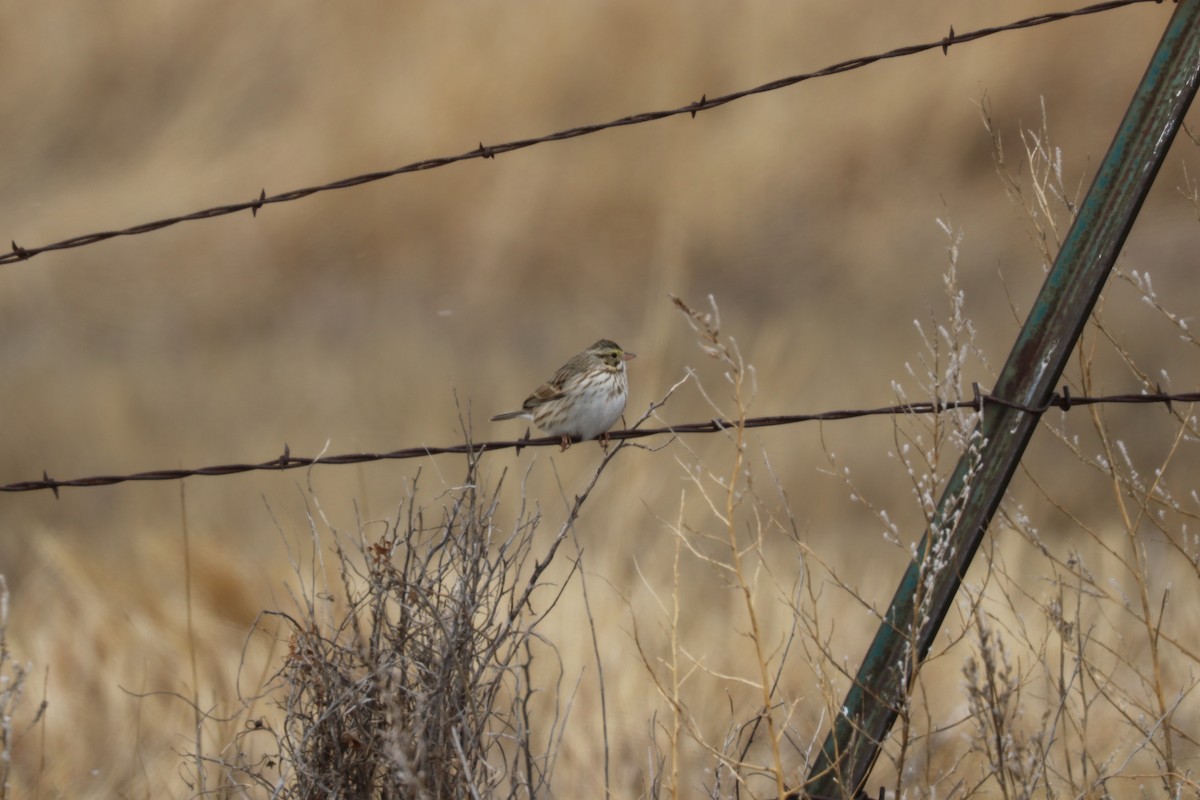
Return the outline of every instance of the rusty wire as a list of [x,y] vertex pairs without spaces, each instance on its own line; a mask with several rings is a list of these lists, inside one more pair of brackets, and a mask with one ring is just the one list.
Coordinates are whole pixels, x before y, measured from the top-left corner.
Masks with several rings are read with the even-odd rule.
[[84,234],[42,246],[25,248],[12,239],[10,253],[0,253],[0,265],[26,260],[44,252],[81,247],[114,238],[148,233],[181,223],[223,216],[249,210],[255,216],[264,205],[289,202],[327,191],[358,186],[402,174],[428,170],[467,160],[493,158],[497,155],[549,142],[570,139],[614,128],[650,122],[684,114],[697,114],[750,96],[786,88],[808,80],[846,72],[885,60],[908,56],[939,48],[947,55],[950,45],[965,43],[1003,32],[1033,27],[1069,18],[1094,14],[1137,3],[1161,3],[1163,0],[1111,0],[1071,11],[1045,13],[1006,24],[957,34],[951,25],[948,35],[936,41],[906,46],[881,53],[849,59],[815,71],[782,78],[754,87],[710,98],[705,95],[698,100],[677,108],[633,114],[607,122],[578,126],[535,138],[521,139],[493,145],[479,144],[478,148],[456,155],[438,157],[415,162],[396,168],[362,174],[315,186],[269,195],[264,188],[254,200],[213,207],[178,216],[161,219],[123,229]]
[[[21,492],[49,489],[58,497],[60,488],[107,486],[125,482],[181,480],[188,477],[232,475],[254,471],[278,471],[323,465],[345,465],[379,461],[408,459],[447,454],[481,453],[515,448],[518,454],[523,447],[559,446],[561,437],[530,438],[528,431],[524,439],[458,444],[438,447],[420,446],[380,453],[359,453],[314,457],[293,456],[285,443],[283,454],[268,461],[253,464],[237,463],[191,469],[163,469],[123,475],[104,475],[65,480],[53,479],[44,470],[42,479],[0,485],[0,492]],[[945,413],[956,410],[971,410],[982,413],[987,405],[1002,405],[1038,415],[1055,408],[1067,411],[1075,407],[1099,404],[1162,404],[1173,413],[1173,403],[1192,403],[1200,401],[1200,392],[1170,394],[1158,389],[1153,393],[1094,396],[1074,396],[1065,386],[1042,407],[1027,406],[983,393],[975,383],[972,398],[952,401],[927,401],[864,409],[853,409],[748,418],[742,423],[745,428],[771,427],[817,421],[834,421],[873,416]],[[609,432],[608,439],[616,441],[689,433],[713,433],[736,428],[738,423],[722,419],[713,419],[705,422],[689,423],[657,428],[638,428]]]

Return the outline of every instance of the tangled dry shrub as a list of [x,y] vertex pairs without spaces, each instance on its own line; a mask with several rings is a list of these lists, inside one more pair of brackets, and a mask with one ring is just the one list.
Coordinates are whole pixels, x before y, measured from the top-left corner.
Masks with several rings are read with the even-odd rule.
[[498,504],[479,486],[476,457],[469,459],[464,479],[435,519],[413,506],[377,541],[363,540],[358,554],[348,554],[338,543],[338,569],[348,608],[344,616],[321,627],[313,624],[321,616],[311,597],[306,620],[287,619],[292,630],[289,653],[281,675],[287,687],[282,750],[293,771],[294,784],[284,796],[427,797],[498,796],[527,787],[536,793],[547,781],[552,755],[534,743],[528,721],[534,689],[525,678],[533,656],[530,639],[534,623],[522,616],[532,584],[521,591],[520,576],[528,560],[537,517],[527,519],[498,542],[494,515]]
[[[547,573],[606,467],[628,443],[609,446],[579,492],[567,504],[563,522],[551,536],[539,535],[542,513],[529,504],[524,480],[519,508],[498,520],[504,472],[491,488],[480,468],[481,450],[467,455],[462,481],[429,500],[419,471],[408,486],[406,499],[380,536],[361,523],[354,538],[336,532],[309,491],[313,562],[309,570],[293,562],[301,586],[293,596],[295,611],[263,613],[255,632],[287,641],[281,667],[259,698],[277,706],[277,713],[251,720],[219,758],[204,757],[205,766],[216,762],[228,777],[221,791],[277,798],[478,798],[547,796],[566,719],[560,686],[562,667],[555,644],[537,632],[577,572],[577,563]],[[332,542],[331,579],[326,579],[325,552]]]
[[18,710],[27,711],[27,704],[23,702],[30,666],[17,659],[9,649],[7,633],[10,595],[5,577],[0,574],[0,800],[10,797],[12,788],[10,780],[14,751],[25,737],[41,724],[46,706],[45,698],[34,709],[30,718],[19,722]]
[[[319,512],[312,517],[317,564],[308,577],[298,568],[302,584],[295,613],[272,612],[261,618],[260,630],[272,619],[281,620],[288,650],[270,691],[283,714],[275,735],[276,753],[243,770],[274,797],[441,798],[537,796],[547,789],[554,762],[554,730],[559,711],[557,694],[530,682],[534,659],[556,659],[554,646],[538,638],[534,630],[552,608],[562,587],[545,590],[555,596],[534,612],[529,602],[579,506],[539,561],[531,550],[541,517],[522,508],[513,526],[497,525],[498,495],[503,476],[490,493],[482,481],[477,454],[468,457],[462,483],[442,493],[439,506],[423,505],[418,496],[421,474],[413,478],[404,505],[380,536],[370,536],[361,528],[354,543],[332,531],[335,580],[324,586],[318,522],[328,524]],[[261,722],[253,733],[271,727]]]

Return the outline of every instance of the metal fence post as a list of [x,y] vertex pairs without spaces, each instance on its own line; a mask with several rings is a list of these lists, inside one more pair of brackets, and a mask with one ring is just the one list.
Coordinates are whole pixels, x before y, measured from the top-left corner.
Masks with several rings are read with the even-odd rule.
[[1196,91],[1200,64],[1200,0],[1180,0],[1120,126],[998,379],[993,395],[1016,405],[986,404],[979,428],[982,446],[978,453],[967,452],[960,460],[941,499],[933,525],[901,583],[804,785],[794,797],[856,797],[861,791],[910,688],[914,672],[925,657],[1040,417],[1016,406],[1042,408],[1047,403]]

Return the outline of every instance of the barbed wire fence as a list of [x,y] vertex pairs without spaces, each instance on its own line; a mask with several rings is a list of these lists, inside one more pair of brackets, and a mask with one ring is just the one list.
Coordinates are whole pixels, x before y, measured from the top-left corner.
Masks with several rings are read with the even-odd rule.
[[[749,429],[782,426],[810,422],[829,422],[876,416],[939,414],[960,410],[970,410],[983,414],[988,406],[1009,408],[1039,416],[1053,409],[1069,410],[1099,404],[1161,404],[1171,413],[1175,403],[1200,403],[1200,392],[1166,393],[1160,389],[1154,393],[1095,396],[1075,396],[1066,385],[1044,405],[1036,407],[1020,404],[982,392],[976,382],[971,399],[943,401],[923,401],[871,408],[834,410],[803,414],[774,415],[749,418],[741,422],[719,419],[653,428],[634,428],[609,432],[605,438],[616,441],[626,441],[666,435],[718,433],[739,426]],[[525,438],[439,446],[416,446],[380,453],[356,453],[311,457],[293,455],[286,444],[280,457],[257,463],[233,463],[187,469],[164,469],[117,475],[101,475],[63,480],[54,479],[43,471],[43,478],[0,485],[0,492],[16,493],[49,489],[58,497],[59,489],[108,486],[126,482],[179,480],[199,476],[224,476],[257,471],[281,471],[308,467],[358,464],[389,460],[403,460],[451,454],[469,454],[535,447],[560,446],[560,436],[532,438],[527,434]]]
[[0,254],[0,265],[24,261],[46,252],[84,247],[114,238],[146,234],[183,223],[231,215],[249,210],[255,218],[264,206],[296,201],[316,194],[359,186],[408,173],[421,172],[475,159],[493,159],[499,155],[534,146],[594,134],[614,128],[647,123],[687,114],[694,118],[698,113],[711,110],[741,99],[786,88],[812,79],[823,78],[862,68],[881,61],[910,56],[937,49],[948,55],[950,46],[971,42],[1005,32],[1026,29],[1077,17],[1092,15],[1140,3],[1162,4],[1163,0],[1110,0],[1070,11],[1045,13],[1004,24],[956,34],[952,25],[947,35],[938,40],[900,47],[887,51],[845,60],[811,72],[796,74],[753,87],[709,98],[705,95],[698,100],[680,107],[633,114],[606,122],[577,126],[541,136],[488,145],[481,143],[474,149],[463,153],[426,159],[390,169],[372,172],[272,195],[262,189],[256,199],[222,205],[143,223],[122,229],[82,234],[41,246],[25,247],[10,238],[10,252]]
[[[142,235],[187,222],[230,215],[249,210],[255,216],[266,205],[291,202],[320,193],[355,187],[408,173],[431,170],[466,160],[484,159],[534,146],[598,133],[614,128],[647,123],[685,114],[696,115],[754,95],[780,90],[806,81],[852,71],[880,62],[939,49],[948,56],[950,46],[968,43],[1008,31],[1021,30],[1143,3],[1161,4],[1164,0],[1110,0],[1072,10],[1039,14],[1005,24],[959,33],[952,28],[940,39],[844,60],[814,71],[787,76],[756,86],[696,101],[680,107],[633,114],[606,122],[577,126],[540,136],[479,147],[464,153],[421,160],[396,168],[366,173],[269,196],[264,188],[255,200],[222,205],[143,223],[122,229],[82,234],[41,246],[23,247],[12,238],[10,253],[0,253],[0,265],[29,260],[38,254],[87,246],[118,237]],[[559,437],[529,438],[433,447],[409,447],[382,453],[358,453],[313,457],[292,456],[286,443],[281,456],[261,463],[233,463],[189,469],[159,469],[119,475],[102,475],[57,481],[44,471],[42,478],[0,485],[0,492],[14,493],[50,489],[57,497],[60,488],[105,486],[134,481],[178,480],[189,477],[229,475],[257,471],[294,469],[320,465],[341,465],[516,448],[558,445]],[[981,393],[977,385],[972,400],[912,403],[865,409],[851,409],[758,417],[744,421],[747,427],[754,428],[885,415],[941,413],[964,408],[982,411],[986,403],[1011,405],[1008,401]],[[1200,394],[1131,394],[1100,397],[1072,397],[1066,387],[1043,408],[1022,408],[1038,416],[1053,407],[1063,408],[1099,403],[1154,403],[1195,402]],[[716,433],[733,425],[727,419],[612,432],[609,437],[616,440],[637,439],[667,434]]]
[[[90,233],[35,247],[24,247],[11,238],[11,252],[0,254],[0,265],[29,260],[39,254],[82,247],[119,237],[142,235],[183,223],[235,214],[248,210],[255,216],[267,205],[291,202],[316,194],[359,186],[404,174],[439,168],[463,161],[489,158],[529,147],[598,133],[613,128],[646,123],[686,114],[692,116],[744,98],[789,87],[805,81],[859,69],[884,60],[910,56],[940,48],[946,56],[950,47],[1012,30],[1024,29],[1141,3],[1161,4],[1163,0],[1113,0],[1070,11],[1042,14],[1002,25],[957,34],[951,26],[948,34],[938,40],[846,60],[815,71],[785,77],[761,85],[710,98],[704,95],[698,100],[679,107],[629,115],[607,122],[578,126],[537,137],[479,146],[464,153],[421,160],[396,168],[367,173],[273,195],[262,189],[255,200],[222,205],[115,230]],[[1200,392],[1167,393],[1157,386],[1153,392],[1077,397],[1065,386],[1040,405],[1021,404],[983,391],[975,383],[971,398],[901,403],[888,406],[754,417],[736,422],[718,419],[652,428],[640,426],[650,414],[631,429],[609,432],[607,439],[625,441],[690,434],[718,434],[735,427],[762,428],[813,422],[828,422],[876,416],[939,414],[968,410],[985,416],[990,408],[1039,417],[1052,410],[1067,412],[1075,408],[1100,404],[1161,405],[1170,413],[1175,413],[1174,405],[1200,402]],[[525,447],[560,446],[560,437],[533,438],[527,433],[525,438],[479,442],[468,441],[448,446],[413,446],[387,452],[370,452],[312,456],[294,456],[286,443],[280,456],[258,463],[231,463],[187,469],[162,469],[123,474],[98,475],[62,480],[51,477],[45,469],[40,479],[0,485],[0,491],[10,493],[50,490],[57,498],[63,488],[87,488],[143,481],[175,481],[197,476],[214,476],[420,458],[449,454],[475,454],[512,449],[518,453]],[[830,732],[829,743],[842,736],[836,728]],[[808,787],[818,791],[824,785],[818,783]]]

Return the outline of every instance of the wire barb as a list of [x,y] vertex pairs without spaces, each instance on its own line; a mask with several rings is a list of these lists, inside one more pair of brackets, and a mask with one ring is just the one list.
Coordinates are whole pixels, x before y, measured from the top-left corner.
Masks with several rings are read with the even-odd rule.
[[265,203],[267,196],[264,187],[260,193],[259,197],[256,201],[252,202],[250,208],[252,216],[256,218],[259,210]]
[[1173,415],[1174,411],[1171,397],[1166,393],[1165,393],[1160,384],[1156,383],[1156,389],[1157,395],[1164,403],[1168,412]]

